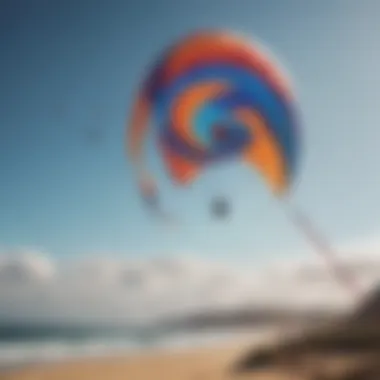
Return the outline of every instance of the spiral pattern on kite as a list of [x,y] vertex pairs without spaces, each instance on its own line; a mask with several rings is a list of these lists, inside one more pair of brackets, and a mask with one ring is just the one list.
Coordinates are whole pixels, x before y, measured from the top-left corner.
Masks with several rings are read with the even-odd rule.
[[154,67],[145,84],[144,96],[153,114],[154,124],[157,128],[161,146],[175,156],[201,166],[232,157],[238,157],[256,167],[266,178],[274,190],[280,192],[287,187],[294,172],[298,152],[296,120],[293,108],[294,98],[287,80],[276,64],[255,44],[236,36],[221,32],[201,32],[190,36],[171,47]]

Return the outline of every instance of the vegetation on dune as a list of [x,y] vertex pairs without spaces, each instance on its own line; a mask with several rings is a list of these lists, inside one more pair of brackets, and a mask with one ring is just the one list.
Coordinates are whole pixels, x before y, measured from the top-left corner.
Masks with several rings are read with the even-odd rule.
[[[257,371],[282,366],[297,372],[304,371],[307,367],[307,374],[306,379],[315,380],[380,380],[380,291],[375,291],[361,306],[355,313],[347,318],[331,325],[272,346],[252,350],[234,365],[232,369],[233,373],[243,373],[251,371]],[[338,363],[339,371],[328,371],[328,363]]]

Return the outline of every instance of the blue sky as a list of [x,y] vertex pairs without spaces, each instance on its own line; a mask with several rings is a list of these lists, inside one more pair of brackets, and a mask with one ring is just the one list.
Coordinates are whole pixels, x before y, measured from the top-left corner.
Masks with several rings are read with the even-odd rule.
[[[189,190],[175,189],[169,182],[152,146],[149,155],[163,191],[163,200],[168,207],[183,217],[185,225],[176,232],[164,230],[153,221],[142,207],[124,150],[124,126],[137,84],[145,69],[163,47],[178,37],[199,27],[231,28],[264,41],[283,62],[294,79],[300,103],[304,144],[300,175],[293,198],[334,241],[345,241],[380,231],[380,182],[377,165],[380,161],[380,114],[378,108],[380,96],[379,51],[380,27],[378,20],[380,4],[377,0],[270,1],[236,0],[87,1],[1,0],[0,9],[0,245],[6,247],[22,246],[42,248],[60,257],[89,253],[109,252],[137,257],[188,252],[215,257],[262,260],[307,247],[253,171],[229,165],[206,174]],[[210,200],[218,193],[230,197],[233,207],[233,218],[227,223],[216,223],[209,218],[208,208]]]

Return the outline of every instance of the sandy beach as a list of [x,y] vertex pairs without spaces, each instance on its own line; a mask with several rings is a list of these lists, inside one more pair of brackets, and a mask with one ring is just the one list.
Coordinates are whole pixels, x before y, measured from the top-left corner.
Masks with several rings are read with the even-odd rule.
[[[105,379],[116,380],[120,379],[147,380],[198,380],[241,379],[246,377],[239,375],[232,375],[231,369],[236,362],[248,352],[253,351],[267,345],[271,346],[288,336],[298,335],[290,325],[286,332],[274,327],[254,331],[247,330],[245,334],[240,334],[230,338],[215,342],[211,342],[179,347],[171,347],[151,349],[124,354],[117,354],[95,357],[68,358],[53,362],[36,363],[29,365],[23,365],[7,370],[0,371],[0,380],[96,380]],[[267,376],[262,379],[273,379]]]
[[0,380],[98,380],[102,379],[113,380],[123,379],[146,380],[207,380],[216,380],[234,378],[228,375],[228,368],[247,348],[247,344],[227,344],[222,347],[212,347],[166,352],[161,352],[141,354],[124,357],[93,359],[86,359],[54,364],[35,366],[9,372],[0,373]]
[[348,324],[344,326],[337,325],[315,330],[292,340],[287,339],[276,342],[270,339],[252,343],[237,341],[216,344],[206,347],[158,350],[121,356],[68,360],[57,363],[41,364],[0,372],[0,380],[126,380],[231,380],[235,379],[276,380],[308,380],[315,379],[344,380],[348,379],[375,380],[379,379],[380,367],[378,363],[379,345],[379,332],[376,326]]

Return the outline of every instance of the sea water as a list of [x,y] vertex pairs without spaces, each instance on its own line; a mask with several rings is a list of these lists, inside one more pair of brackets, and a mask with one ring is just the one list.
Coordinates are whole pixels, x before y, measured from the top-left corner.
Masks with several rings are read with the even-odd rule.
[[88,357],[99,357],[123,355],[130,355],[155,350],[178,350],[193,347],[212,345],[224,342],[240,340],[252,343],[266,340],[270,337],[275,337],[278,332],[274,327],[263,328],[227,329],[176,330],[153,328],[135,328],[129,327],[119,328],[96,328],[64,326],[2,326],[0,330],[0,369],[8,369],[36,363],[44,363]]

